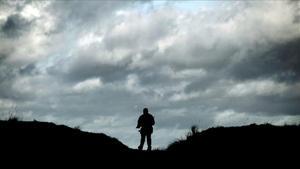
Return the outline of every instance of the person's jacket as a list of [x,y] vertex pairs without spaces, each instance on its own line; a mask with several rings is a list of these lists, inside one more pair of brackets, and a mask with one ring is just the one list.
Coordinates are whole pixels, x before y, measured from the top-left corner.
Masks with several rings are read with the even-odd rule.
[[150,132],[152,133],[152,129],[154,129],[152,127],[155,123],[154,117],[150,114],[144,114],[140,116],[138,120],[137,128],[141,128],[141,131]]

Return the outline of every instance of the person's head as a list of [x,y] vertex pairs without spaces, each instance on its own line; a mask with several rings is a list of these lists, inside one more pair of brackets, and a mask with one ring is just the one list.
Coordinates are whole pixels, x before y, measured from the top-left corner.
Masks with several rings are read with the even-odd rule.
[[144,108],[143,110],[143,114],[148,114],[148,108]]

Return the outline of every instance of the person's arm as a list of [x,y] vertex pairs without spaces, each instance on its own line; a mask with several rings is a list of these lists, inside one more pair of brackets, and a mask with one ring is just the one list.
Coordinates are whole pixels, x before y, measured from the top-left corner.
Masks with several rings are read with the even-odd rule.
[[152,125],[155,125],[154,115],[153,117],[152,115]]
[[141,117],[139,117],[136,128],[140,128],[141,126]]

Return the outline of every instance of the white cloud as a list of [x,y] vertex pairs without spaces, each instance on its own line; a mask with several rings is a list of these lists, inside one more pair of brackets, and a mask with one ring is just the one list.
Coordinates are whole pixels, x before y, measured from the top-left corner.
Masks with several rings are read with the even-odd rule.
[[14,101],[6,99],[0,99],[0,109],[9,109],[17,105],[16,104]]
[[46,6],[50,3],[48,2],[44,3],[39,3],[31,4],[27,4],[20,13],[23,17],[29,20],[32,20],[36,18],[41,17],[41,12],[42,14],[41,8],[37,7],[40,6]]
[[184,92],[178,92],[180,93],[176,93],[172,95],[169,99],[171,101],[175,101],[173,102],[180,101],[184,101],[199,97],[201,93],[199,92],[186,93]]
[[146,90],[139,85],[139,80],[138,76],[134,74],[131,74],[127,76],[127,80],[125,84],[126,89],[135,93],[140,93]]
[[103,84],[100,78],[91,78],[93,79],[88,79],[84,81],[78,83],[73,86],[73,90],[76,92],[86,92],[97,89],[102,87]]
[[83,35],[83,37],[80,37],[78,41],[78,43],[79,47],[86,48],[90,45],[95,43],[101,45],[98,43],[101,43],[103,39],[103,37],[94,33],[88,33],[87,35]]
[[282,83],[278,83],[274,81],[270,80],[253,80],[255,81],[250,81],[234,84],[227,92],[229,96],[238,96],[236,97],[243,96],[255,95],[259,96],[276,95],[279,95],[288,90],[289,88],[286,84]]
[[163,67],[161,73],[166,75],[170,77],[170,78],[177,79],[198,79],[204,77],[207,73],[204,69],[198,68],[200,69],[186,69],[177,71],[169,67]]

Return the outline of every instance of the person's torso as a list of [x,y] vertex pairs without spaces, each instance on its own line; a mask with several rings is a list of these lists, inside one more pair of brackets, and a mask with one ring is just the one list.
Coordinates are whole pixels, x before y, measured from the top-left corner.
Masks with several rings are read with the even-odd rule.
[[148,114],[149,115],[142,115],[141,118],[141,126],[145,128],[149,128],[152,127],[154,119],[152,115]]

